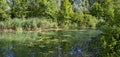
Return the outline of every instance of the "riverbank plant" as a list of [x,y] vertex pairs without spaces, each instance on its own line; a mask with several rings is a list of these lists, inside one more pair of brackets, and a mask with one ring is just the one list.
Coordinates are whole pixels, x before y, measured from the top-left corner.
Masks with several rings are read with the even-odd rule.
[[[103,14],[104,16],[104,20],[106,20],[102,23],[105,25],[103,25],[98,29],[102,31],[103,32],[99,35],[95,37],[94,36],[91,42],[91,48],[94,50],[90,50],[95,52],[95,57],[120,57],[120,39],[119,41],[120,37],[120,26],[117,24],[120,24],[119,22],[120,18],[120,9],[119,11],[120,7],[117,5],[120,5],[120,4],[117,3],[120,2],[120,1],[116,0],[116,2],[115,0],[113,4],[113,0],[106,0],[102,1],[102,3],[100,2],[101,3],[99,4],[105,3],[105,5],[101,5],[101,7],[104,7],[104,11],[108,11]],[[114,4],[114,8],[113,6]]]

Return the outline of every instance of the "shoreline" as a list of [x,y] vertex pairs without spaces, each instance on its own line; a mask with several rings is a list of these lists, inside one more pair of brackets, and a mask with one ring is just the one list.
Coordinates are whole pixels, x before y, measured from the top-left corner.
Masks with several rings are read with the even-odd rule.
[[[25,32],[23,31],[28,32],[42,32],[54,30],[56,31],[61,30],[70,30],[70,28],[65,29],[67,28],[42,28],[32,29],[28,28],[31,30],[25,30],[21,28],[16,29],[18,30],[10,29],[0,29],[0,32]],[[97,29],[95,28],[77,28],[74,30],[78,29],[76,30],[89,29]]]
[[35,31],[41,32],[53,30],[65,30],[67,29],[61,28],[47,28],[41,29],[43,28],[38,28],[34,30],[35,29],[27,30],[23,30],[22,28],[18,28],[18,30],[10,29],[0,29],[0,32],[22,32],[26,31],[29,32],[37,32]]

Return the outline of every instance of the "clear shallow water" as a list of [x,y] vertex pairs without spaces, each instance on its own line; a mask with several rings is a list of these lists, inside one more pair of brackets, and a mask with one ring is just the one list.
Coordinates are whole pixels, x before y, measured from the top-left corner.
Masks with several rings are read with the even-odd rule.
[[10,33],[6,32],[0,32],[0,57],[88,57],[93,56],[92,52],[87,51],[89,50],[89,43],[91,39],[91,37],[94,37],[100,33],[100,31],[91,29],[86,29],[88,30],[70,30],[64,31],[66,30],[53,31],[39,32],[8,32]]

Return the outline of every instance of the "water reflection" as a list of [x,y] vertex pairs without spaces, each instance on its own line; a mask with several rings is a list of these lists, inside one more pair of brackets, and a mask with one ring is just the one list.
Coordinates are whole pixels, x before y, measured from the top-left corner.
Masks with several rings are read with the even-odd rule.
[[[64,31],[60,30],[62,31],[48,31],[40,33],[41,32],[17,32],[9,33],[1,32],[0,35],[1,36],[0,39],[0,53],[3,53],[1,54],[0,55],[0,57],[89,57],[87,52],[88,48],[89,45],[88,45],[91,38],[92,37],[96,35],[93,35],[97,33],[98,32],[91,30],[93,31]],[[85,56],[87,55],[88,55],[88,56]]]
[[82,56],[82,52],[80,48],[76,47],[72,47],[70,54],[72,56]]
[[29,55],[29,57],[35,57],[35,52],[31,50],[28,52],[30,52]]
[[13,46],[12,45],[4,47],[4,49],[3,56],[6,57],[15,57],[15,55],[13,51],[12,52]]

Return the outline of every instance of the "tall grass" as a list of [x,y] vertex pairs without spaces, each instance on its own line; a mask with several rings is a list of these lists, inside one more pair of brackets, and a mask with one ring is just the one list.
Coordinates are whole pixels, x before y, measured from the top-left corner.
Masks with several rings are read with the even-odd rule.
[[89,29],[89,27],[93,28],[91,27],[96,27],[97,21],[96,19],[91,16],[87,15],[86,18],[79,22],[71,21],[73,20],[69,20],[61,21],[63,22],[56,20],[58,19],[52,19],[43,17],[41,18],[26,18],[28,19],[22,18],[24,19],[19,18],[9,19],[4,21],[0,21],[0,29],[8,29],[6,30],[11,29],[17,31],[24,31],[22,30],[29,31],[34,31],[39,29],[39,28],[43,29],[56,28],[71,29],[81,28],[88,27]]
[[53,28],[57,27],[57,22],[53,22],[53,20],[52,19],[42,18],[33,18],[25,19],[13,18],[15,19],[10,19],[5,21],[1,21],[0,24],[0,29],[7,29],[20,30],[20,29],[23,30],[36,30],[38,28],[42,28],[40,27],[45,28],[50,28],[55,27]]

